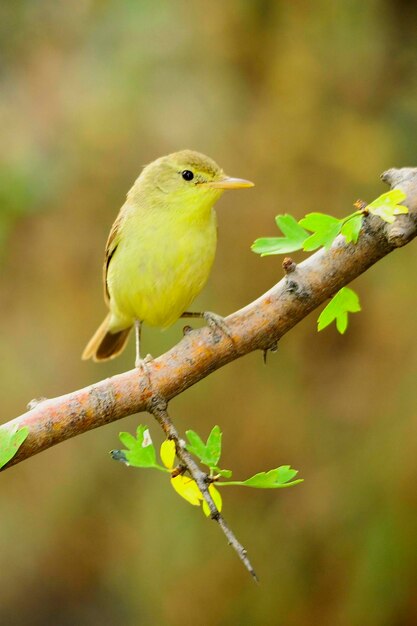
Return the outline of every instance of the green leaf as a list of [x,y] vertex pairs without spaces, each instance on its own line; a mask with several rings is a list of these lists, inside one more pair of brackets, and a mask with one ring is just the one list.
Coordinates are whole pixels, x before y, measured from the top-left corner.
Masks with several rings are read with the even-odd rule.
[[348,324],[348,313],[360,312],[361,308],[358,295],[351,288],[343,287],[332,299],[321,313],[318,319],[318,331],[321,331],[335,320],[337,329],[342,335],[346,331]]
[[263,256],[277,254],[285,254],[302,249],[305,241],[308,237],[309,233],[301,227],[299,223],[289,214],[275,216],[275,220],[277,225],[283,233],[285,237],[263,238],[257,239],[253,244],[251,249],[255,252]]
[[30,429],[26,426],[20,429],[14,428],[15,429],[4,428],[6,427],[0,428],[0,468],[7,464],[15,455],[22,444],[28,435]]
[[127,449],[122,451],[113,451],[111,454],[114,459],[124,461],[128,465],[135,467],[154,467],[160,469],[164,469],[156,463],[156,452],[151,440],[148,427],[144,425],[139,425],[137,429],[137,434],[136,438],[129,433],[123,431],[119,435],[120,440]]
[[220,458],[221,452],[221,444],[222,434],[219,426],[214,426],[207,440],[206,444],[202,441],[198,434],[191,430],[186,431],[186,435],[190,444],[187,445],[187,450],[199,458],[201,462],[211,468],[216,466]]
[[303,247],[304,251],[311,251],[323,246],[327,249],[331,246],[335,238],[340,234],[343,222],[343,221],[326,214],[320,213],[310,213],[300,220],[299,225],[314,233],[306,239]]
[[231,478],[233,473],[232,470],[224,469],[220,469],[219,467],[215,466],[214,466],[210,468],[212,469],[214,473],[219,475],[222,477],[227,478]]
[[206,450],[207,454],[207,460],[206,464],[210,466],[208,467],[216,466],[219,460],[221,455],[222,433],[219,426],[215,425],[213,428],[207,440]]
[[260,488],[277,488],[285,486],[289,486],[290,482],[297,474],[297,470],[291,469],[290,466],[283,466],[266,472],[262,472],[255,475],[243,482],[245,486]]
[[267,472],[261,472],[244,481],[219,482],[215,484],[219,487],[228,485],[245,486],[255,488],[283,488],[293,486],[302,482],[303,482],[303,479],[291,480],[297,475],[298,471],[293,469],[288,464],[271,470]]
[[187,430],[186,435],[189,442],[186,447],[189,452],[193,454],[201,460],[205,455],[206,451],[206,447],[204,443],[197,433],[192,430]]
[[361,228],[362,227],[363,215],[354,215],[345,220],[341,228],[341,233],[345,238],[347,243],[352,242],[356,244],[358,240]]
[[369,212],[380,217],[380,218],[389,223],[394,223],[396,215],[408,213],[408,207],[398,204],[406,199],[406,195],[402,190],[395,189],[381,195],[366,207]]

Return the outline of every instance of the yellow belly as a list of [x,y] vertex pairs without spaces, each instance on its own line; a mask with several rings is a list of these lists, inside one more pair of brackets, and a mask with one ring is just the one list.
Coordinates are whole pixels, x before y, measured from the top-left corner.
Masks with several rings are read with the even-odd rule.
[[189,306],[202,289],[208,278],[215,254],[217,234],[215,213],[212,209],[196,220],[150,220],[141,220],[136,229],[129,228],[129,236],[123,236],[110,263],[107,280],[110,296],[110,308],[112,315],[110,326],[115,330],[129,326],[137,319],[153,326],[166,327],[174,323]]

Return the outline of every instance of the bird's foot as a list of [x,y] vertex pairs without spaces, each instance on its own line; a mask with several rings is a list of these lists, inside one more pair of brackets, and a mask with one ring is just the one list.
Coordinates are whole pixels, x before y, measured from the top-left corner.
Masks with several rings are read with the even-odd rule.
[[[185,312],[180,316],[183,318],[197,318],[204,319],[209,327],[214,331],[220,331],[223,335],[227,336],[229,340],[233,343],[233,338],[228,326],[223,317],[215,313],[208,311],[203,312]],[[187,334],[193,329],[189,326],[186,326],[183,330],[183,334]]]
[[140,383],[141,392],[146,392],[146,395],[149,399],[150,406],[152,406],[159,401],[159,393],[155,389],[152,382],[152,378],[150,369],[149,364],[154,360],[152,355],[148,354],[145,358],[136,357],[135,367],[140,375]]
[[136,357],[135,364],[135,368],[139,370],[144,374],[146,374],[150,379],[150,371],[148,365],[150,363],[154,360],[152,356],[153,355],[148,354],[145,358]]

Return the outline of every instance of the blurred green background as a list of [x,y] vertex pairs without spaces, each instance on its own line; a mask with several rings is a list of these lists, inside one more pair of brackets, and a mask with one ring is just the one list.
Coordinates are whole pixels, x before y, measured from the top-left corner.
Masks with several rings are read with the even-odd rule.
[[[141,166],[164,153],[188,147],[210,154],[230,174],[255,180],[254,191],[227,193],[218,205],[219,248],[211,279],[195,307],[227,314],[253,300],[282,276],[280,257],[261,259],[249,250],[255,237],[275,234],[274,215],[288,211],[299,217],[313,210],[345,215],[358,197],[368,201],[386,190],[378,176],[390,166],[417,165],[417,5],[411,1],[237,0],[189,1],[113,0],[1,0],[0,5],[0,303],[2,422],[22,413],[30,398],[62,394],[133,367],[133,345],[117,361],[101,365],[80,362],[81,350],[105,314],[100,277],[104,245],[111,224]],[[118,431],[134,429],[139,421],[150,424],[155,443],[163,440],[150,415],[132,417],[59,445],[1,475],[0,542],[0,624],[11,626],[158,625],[409,626],[417,624],[417,509],[416,306],[415,271],[416,247],[415,243],[379,263],[355,283],[364,311],[354,316],[345,338],[332,329],[316,334],[314,313],[281,341],[278,353],[269,356],[266,368],[258,352],[223,368],[171,403],[178,428],[193,428],[205,437],[216,422],[224,432],[224,466],[233,468],[237,479],[285,463],[296,467],[306,482],[293,489],[269,492],[236,489],[225,492],[224,515],[248,549],[262,585],[254,585],[214,524],[176,495],[160,473],[130,469],[111,461],[107,451],[118,446]],[[179,340],[183,322],[164,332],[144,329],[144,350],[158,356]]]

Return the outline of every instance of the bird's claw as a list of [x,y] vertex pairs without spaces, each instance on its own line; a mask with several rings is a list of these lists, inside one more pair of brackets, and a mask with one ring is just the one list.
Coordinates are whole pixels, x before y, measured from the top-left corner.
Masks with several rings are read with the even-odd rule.
[[152,362],[154,360],[152,356],[153,355],[148,354],[145,358],[137,358],[135,361],[135,367],[136,369],[140,369],[144,372],[145,372],[149,375],[149,371],[148,364]]

